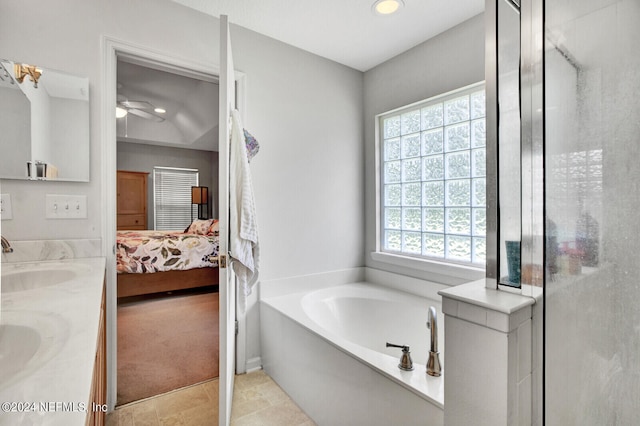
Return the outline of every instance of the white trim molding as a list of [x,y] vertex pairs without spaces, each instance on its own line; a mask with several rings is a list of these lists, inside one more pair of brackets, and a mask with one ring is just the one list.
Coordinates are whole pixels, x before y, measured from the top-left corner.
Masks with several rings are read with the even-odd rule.
[[[103,210],[102,223],[102,254],[106,257],[107,351],[107,403],[109,412],[114,410],[117,396],[117,290],[115,248],[116,238],[116,153],[116,120],[114,112],[116,101],[117,63],[119,59],[174,72],[210,81],[217,81],[221,70],[217,64],[196,62],[183,58],[171,56],[151,48],[131,43],[108,36],[103,36],[101,42],[102,53],[101,104],[101,125],[102,187],[101,185]],[[236,70],[235,74],[238,96],[238,109],[243,112],[246,98],[246,75]]]
[[441,262],[430,260],[416,258],[383,252],[371,252],[370,255],[373,260],[380,262],[414,270],[460,279],[466,281],[473,281],[484,278],[485,272],[484,268],[465,265],[461,265],[448,262]]

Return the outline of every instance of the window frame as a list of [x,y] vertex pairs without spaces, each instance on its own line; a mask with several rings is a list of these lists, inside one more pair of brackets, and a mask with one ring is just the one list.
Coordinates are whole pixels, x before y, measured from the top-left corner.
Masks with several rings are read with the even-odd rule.
[[[191,174],[195,176],[195,186],[199,186],[199,169],[158,166],[154,166],[152,171],[153,179],[153,205],[154,211],[153,220],[154,218],[153,226],[154,230],[158,230],[158,208],[157,191],[156,172],[160,172],[164,171],[169,172],[177,172],[185,174]],[[190,223],[193,221],[194,205],[190,203],[189,209],[191,216]],[[189,185],[188,196],[191,201],[191,185]],[[177,227],[174,229],[162,229],[163,230],[177,230],[181,228]],[[187,228],[184,225],[182,229]]]
[[392,251],[383,249],[384,228],[383,215],[385,190],[383,180],[384,167],[383,124],[383,119],[396,115],[433,104],[455,98],[466,93],[471,93],[481,90],[486,91],[485,81],[472,84],[413,103],[375,115],[375,175],[376,197],[375,219],[376,223],[376,250],[370,254],[373,260],[397,266],[470,280],[484,278],[485,264],[460,261],[451,259]]

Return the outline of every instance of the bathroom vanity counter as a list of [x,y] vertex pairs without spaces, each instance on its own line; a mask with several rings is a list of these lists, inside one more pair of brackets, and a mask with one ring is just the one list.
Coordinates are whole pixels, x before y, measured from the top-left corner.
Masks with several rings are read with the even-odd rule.
[[50,261],[2,263],[0,319],[0,354],[2,361],[0,368],[0,425],[84,425],[90,412],[101,408],[90,402],[100,323],[105,267],[105,258],[83,258]]

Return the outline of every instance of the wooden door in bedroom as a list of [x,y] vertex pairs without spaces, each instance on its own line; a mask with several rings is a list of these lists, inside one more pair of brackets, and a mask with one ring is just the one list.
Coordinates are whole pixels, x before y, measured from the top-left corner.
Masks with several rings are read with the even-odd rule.
[[232,268],[228,267],[229,233],[229,163],[230,157],[229,152],[231,128],[230,123],[231,112],[236,106],[234,66],[232,56],[228,17],[221,14],[220,19],[220,70],[219,103],[219,240],[220,265],[219,276],[220,317],[219,324],[220,329],[219,398],[219,425],[230,425],[235,370],[235,333],[236,305],[235,276]]
[[147,230],[147,181],[149,172],[137,172],[117,170],[117,223],[117,230]]

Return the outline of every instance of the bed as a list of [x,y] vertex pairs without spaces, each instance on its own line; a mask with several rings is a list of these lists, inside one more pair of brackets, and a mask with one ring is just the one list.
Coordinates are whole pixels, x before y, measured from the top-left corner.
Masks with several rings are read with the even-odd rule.
[[116,246],[117,274],[117,298],[214,285],[218,285],[218,239],[217,220],[195,220],[185,231],[131,231],[125,230],[117,231]]

